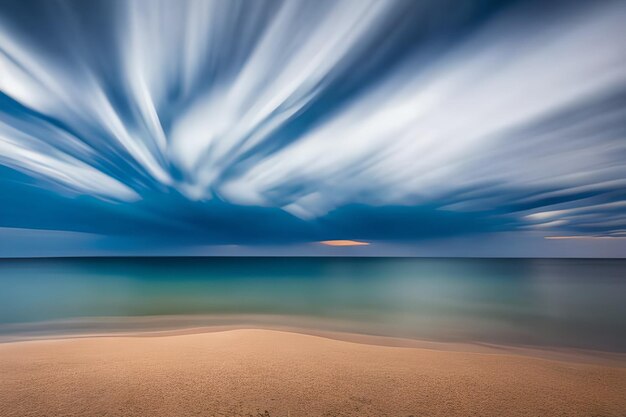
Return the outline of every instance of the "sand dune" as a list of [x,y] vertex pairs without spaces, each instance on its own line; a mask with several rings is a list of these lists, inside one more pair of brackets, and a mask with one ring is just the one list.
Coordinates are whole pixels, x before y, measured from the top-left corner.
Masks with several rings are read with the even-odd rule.
[[222,332],[154,337],[101,337],[21,342],[0,344],[0,416],[375,416],[626,416],[626,368],[557,361],[514,355],[443,351],[406,347],[379,346],[271,330],[235,330]]

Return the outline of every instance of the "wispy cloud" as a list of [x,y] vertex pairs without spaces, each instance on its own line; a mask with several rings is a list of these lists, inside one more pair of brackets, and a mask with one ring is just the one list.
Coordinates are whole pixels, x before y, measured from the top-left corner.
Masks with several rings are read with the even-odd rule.
[[[6,174],[5,184],[23,183],[8,203],[17,206],[36,195],[58,194],[57,203],[81,211],[82,197],[99,200],[88,205],[130,223],[142,217],[147,229],[195,235],[197,227],[206,228],[211,241],[258,239],[257,224],[240,230],[234,217],[224,231],[215,222],[224,207],[250,207],[271,217],[265,227],[286,229],[274,235],[296,241],[361,238],[405,239],[502,230],[533,230],[561,235],[611,235],[626,227],[624,182],[626,178],[626,43],[626,7],[623,2],[485,2],[461,6],[452,1],[368,0],[314,1],[188,1],[52,2],[29,0],[0,5],[0,164],[25,175]],[[27,220],[5,207],[1,226],[22,226]],[[66,219],[45,219],[56,228],[69,227]],[[95,229],[83,222],[72,225],[71,230]]]

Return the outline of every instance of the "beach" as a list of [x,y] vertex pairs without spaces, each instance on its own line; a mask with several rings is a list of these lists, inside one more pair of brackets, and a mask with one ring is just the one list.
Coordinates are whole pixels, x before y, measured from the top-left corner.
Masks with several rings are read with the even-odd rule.
[[90,337],[0,343],[0,416],[374,416],[623,416],[626,411],[626,368],[623,364],[591,363],[540,358],[521,354],[390,346],[368,343],[363,337],[357,342],[292,332],[260,329],[239,329],[204,333]]

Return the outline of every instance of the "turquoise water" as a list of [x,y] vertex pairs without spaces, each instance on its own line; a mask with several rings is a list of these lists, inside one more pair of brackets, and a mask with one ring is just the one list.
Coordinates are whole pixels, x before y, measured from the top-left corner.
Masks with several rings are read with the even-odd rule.
[[152,327],[185,327],[209,324],[264,325],[284,324],[440,341],[480,342],[538,346],[571,347],[626,352],[626,261],[616,260],[335,258],[101,258],[97,259],[50,259],[0,260],[0,334],[63,333],[121,329],[126,317],[141,317]]

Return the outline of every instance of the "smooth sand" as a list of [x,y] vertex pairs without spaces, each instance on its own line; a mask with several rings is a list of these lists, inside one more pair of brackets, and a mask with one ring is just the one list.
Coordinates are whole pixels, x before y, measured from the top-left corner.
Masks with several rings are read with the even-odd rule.
[[0,344],[0,416],[310,416],[626,416],[626,368],[549,360],[515,355],[431,350],[411,347],[393,347],[349,342],[302,334],[269,330],[233,330],[221,332],[153,337],[100,337],[20,342]]

